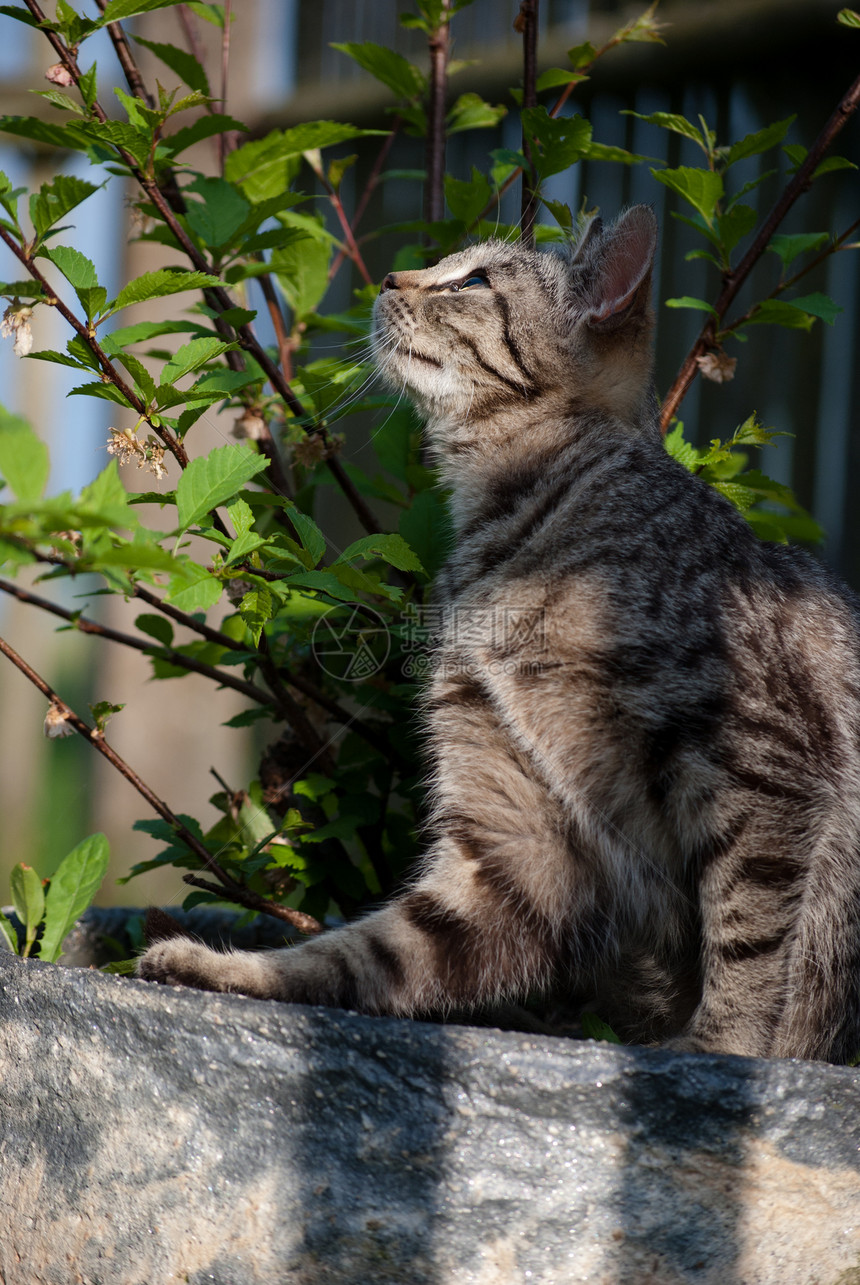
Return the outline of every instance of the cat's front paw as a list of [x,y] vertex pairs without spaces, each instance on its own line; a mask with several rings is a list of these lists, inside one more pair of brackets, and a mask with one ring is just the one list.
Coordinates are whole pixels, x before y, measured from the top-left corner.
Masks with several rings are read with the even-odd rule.
[[137,976],[145,980],[170,985],[182,985],[204,990],[217,991],[226,989],[223,965],[225,958],[202,944],[185,938],[175,937],[150,946],[137,962]]

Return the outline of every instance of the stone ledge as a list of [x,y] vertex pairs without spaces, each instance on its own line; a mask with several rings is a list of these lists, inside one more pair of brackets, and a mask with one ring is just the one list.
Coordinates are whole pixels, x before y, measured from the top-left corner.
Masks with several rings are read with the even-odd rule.
[[0,955],[0,1279],[7,1285],[212,1285],[376,1285],[567,1285],[576,1281],[625,1285],[855,1285],[860,1281],[860,1075],[851,1068],[682,1054],[387,1019],[149,986],[88,971],[59,968]]

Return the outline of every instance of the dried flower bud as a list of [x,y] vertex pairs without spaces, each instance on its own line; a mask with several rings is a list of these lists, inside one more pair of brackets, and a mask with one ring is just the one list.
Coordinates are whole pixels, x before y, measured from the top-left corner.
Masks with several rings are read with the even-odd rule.
[[267,423],[258,410],[246,408],[241,415],[236,418],[232,431],[232,436],[240,440],[249,439],[253,441],[264,440],[268,435]]
[[717,350],[697,357],[696,360],[703,377],[718,383],[724,383],[733,380],[738,359],[730,357],[722,350]]
[[13,351],[19,356],[25,356],[32,350],[33,344],[32,330],[29,323],[33,312],[32,306],[21,304],[17,299],[8,306],[0,323],[0,335],[7,337],[14,335]]
[[250,581],[239,578],[233,578],[228,581],[226,587],[226,591],[228,599],[234,606],[238,606],[244,597],[253,587]]
[[69,720],[67,711],[52,702],[46,714],[43,727],[44,735],[51,739],[66,737],[74,734],[75,730]]
[[319,462],[330,458],[341,451],[345,440],[343,434],[330,434],[327,438],[320,432],[309,433],[303,440],[294,444],[293,451],[295,461],[305,467],[313,467]]
[[62,63],[56,63],[49,67],[45,73],[45,78],[53,84],[62,87],[70,87],[74,82],[73,76],[66,66]]

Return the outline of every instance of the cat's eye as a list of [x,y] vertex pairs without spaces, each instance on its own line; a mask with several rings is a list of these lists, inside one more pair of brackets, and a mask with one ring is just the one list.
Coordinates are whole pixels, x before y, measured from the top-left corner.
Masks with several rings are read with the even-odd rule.
[[449,288],[453,292],[458,292],[462,290],[477,287],[488,287],[489,283],[484,276],[475,274],[471,276],[462,282],[456,283],[452,283]]

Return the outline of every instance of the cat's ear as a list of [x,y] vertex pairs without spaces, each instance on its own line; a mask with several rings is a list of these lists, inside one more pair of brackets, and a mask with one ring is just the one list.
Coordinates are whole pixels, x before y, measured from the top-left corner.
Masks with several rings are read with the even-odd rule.
[[602,333],[618,329],[636,316],[644,313],[648,306],[651,273],[657,241],[657,225],[655,216],[649,206],[639,205],[631,208],[610,228],[604,233],[595,256],[588,290],[589,304],[584,317],[590,328]]

